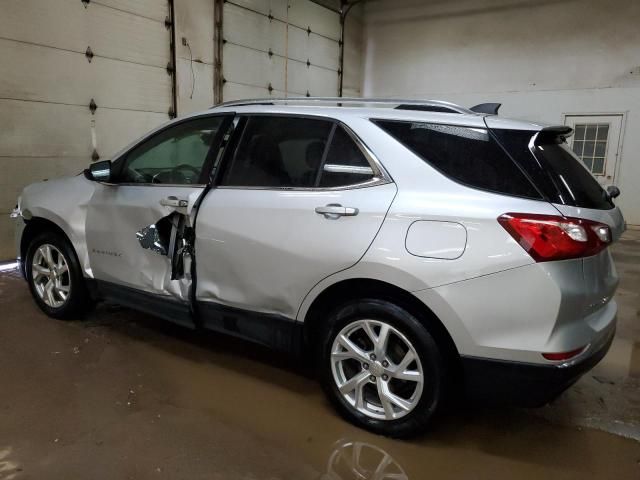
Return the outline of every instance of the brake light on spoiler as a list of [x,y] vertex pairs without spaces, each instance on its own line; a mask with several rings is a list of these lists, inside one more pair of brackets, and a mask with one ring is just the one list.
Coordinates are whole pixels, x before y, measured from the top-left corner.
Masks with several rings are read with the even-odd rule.
[[497,220],[514,239],[538,262],[560,260],[592,256],[606,248],[611,242],[611,231],[609,226],[601,223],[583,219],[551,215],[516,213],[507,213],[500,216]]

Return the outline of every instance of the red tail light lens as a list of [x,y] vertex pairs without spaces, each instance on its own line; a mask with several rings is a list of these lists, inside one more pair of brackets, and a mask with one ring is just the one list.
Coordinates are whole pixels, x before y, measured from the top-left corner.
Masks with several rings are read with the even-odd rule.
[[538,262],[568,259],[591,256],[596,254],[608,246],[611,242],[611,231],[607,225],[582,219],[550,215],[511,213],[506,213],[498,218],[498,221],[517,242]]
[[545,359],[553,361],[561,361],[570,359],[578,355],[584,351],[587,347],[586,346],[568,352],[550,353],[542,353],[542,355]]

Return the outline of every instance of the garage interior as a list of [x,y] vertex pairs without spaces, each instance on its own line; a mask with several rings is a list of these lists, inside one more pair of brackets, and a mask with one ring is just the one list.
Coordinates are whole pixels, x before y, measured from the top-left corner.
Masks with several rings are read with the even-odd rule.
[[[640,48],[640,2],[629,0],[369,0],[348,2],[337,0],[5,0],[0,19],[0,163],[0,282],[0,368],[4,386],[0,400],[0,480],[31,478],[297,478],[304,479],[391,478],[640,478],[640,226]],[[12,212],[22,188],[29,183],[78,173],[97,160],[109,159],[141,135],[171,119],[235,99],[306,96],[439,99],[467,106],[500,101],[502,116],[570,126],[577,132],[568,142],[603,185],[617,185],[623,193],[617,200],[629,228],[612,249],[620,280],[617,338],[604,361],[552,404],[535,410],[456,407],[423,438],[402,442],[367,433],[337,418],[308,372],[292,365],[290,360],[235,339],[191,332],[121,307],[103,304],[84,322],[54,322],[38,310],[16,268]]]

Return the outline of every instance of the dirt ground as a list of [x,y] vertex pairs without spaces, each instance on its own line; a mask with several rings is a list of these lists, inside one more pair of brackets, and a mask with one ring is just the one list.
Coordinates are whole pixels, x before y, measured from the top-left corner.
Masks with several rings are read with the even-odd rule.
[[364,432],[340,419],[329,406],[316,382],[286,358],[226,337],[187,331],[142,314],[107,305],[100,306],[85,322],[63,322],[50,319],[40,312],[31,299],[25,282],[12,270],[0,274],[0,479],[323,479],[517,479],[640,479],[640,231],[628,231],[613,249],[622,283],[616,297],[619,304],[619,326],[614,346],[603,362],[551,405],[535,410],[457,408],[448,413],[422,439],[400,442]]

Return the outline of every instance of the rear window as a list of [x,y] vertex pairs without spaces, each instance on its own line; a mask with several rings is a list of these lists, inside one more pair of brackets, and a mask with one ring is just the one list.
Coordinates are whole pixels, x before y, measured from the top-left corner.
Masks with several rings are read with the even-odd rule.
[[516,164],[489,133],[487,129],[416,122],[381,120],[373,120],[376,124],[429,164],[451,179],[468,186],[497,193],[535,199],[542,199],[540,194]]
[[613,203],[605,191],[568,146],[563,136],[553,132],[540,132],[536,139],[532,152],[529,148],[533,138],[538,132],[529,131],[496,129],[492,131],[512,157],[528,175],[549,201],[560,204],[585,208],[606,210],[614,207]]

